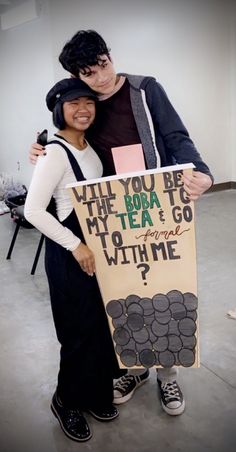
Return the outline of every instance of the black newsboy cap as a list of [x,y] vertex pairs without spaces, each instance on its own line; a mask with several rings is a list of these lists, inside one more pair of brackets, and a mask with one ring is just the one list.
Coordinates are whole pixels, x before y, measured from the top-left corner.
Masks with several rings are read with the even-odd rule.
[[49,110],[52,111],[54,110],[55,106],[58,102],[63,102],[71,100],[82,97],[89,97],[97,101],[97,96],[95,92],[88,87],[83,81],[77,78],[68,78],[62,80],[58,82],[51,88],[46,97],[46,103]]

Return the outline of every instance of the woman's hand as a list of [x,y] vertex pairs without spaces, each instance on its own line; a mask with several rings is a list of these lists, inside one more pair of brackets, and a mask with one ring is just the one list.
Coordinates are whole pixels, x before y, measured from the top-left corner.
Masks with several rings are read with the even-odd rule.
[[74,257],[80,265],[82,270],[88,274],[89,276],[93,276],[95,272],[95,260],[93,252],[88,248],[88,246],[81,242],[78,246],[72,253]]
[[35,165],[37,161],[38,156],[42,156],[45,155],[45,148],[41,145],[37,143],[33,143],[29,151],[29,159],[31,164]]

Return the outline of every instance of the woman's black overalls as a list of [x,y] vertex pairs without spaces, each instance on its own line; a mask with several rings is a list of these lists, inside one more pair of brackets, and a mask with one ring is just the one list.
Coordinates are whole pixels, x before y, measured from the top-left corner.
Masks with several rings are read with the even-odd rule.
[[[109,329],[108,323],[96,278],[89,276],[83,271],[71,252],[46,237],[45,267],[48,279],[53,316],[58,339],[61,345],[61,356],[57,392],[64,406],[71,407],[85,408],[97,407],[101,408],[110,405],[113,399],[113,378],[117,378],[122,374],[119,370]],[[74,210],[61,224],[69,229],[84,241],[82,232]],[[65,149],[77,180],[85,180],[80,168],[74,156],[65,145],[58,141],[51,141],[50,143],[57,143]]]

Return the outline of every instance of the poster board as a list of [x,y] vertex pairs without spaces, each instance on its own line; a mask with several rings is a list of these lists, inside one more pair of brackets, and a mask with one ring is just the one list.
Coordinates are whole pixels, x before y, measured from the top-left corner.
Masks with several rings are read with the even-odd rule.
[[96,274],[106,311],[117,357],[121,368],[160,367],[182,366],[183,367],[199,367],[197,278],[194,213],[194,203],[189,200],[183,186],[181,177],[183,169],[192,173],[193,164],[185,164],[134,173],[118,175],[68,185],[75,210],[87,244],[94,253],[96,262]]

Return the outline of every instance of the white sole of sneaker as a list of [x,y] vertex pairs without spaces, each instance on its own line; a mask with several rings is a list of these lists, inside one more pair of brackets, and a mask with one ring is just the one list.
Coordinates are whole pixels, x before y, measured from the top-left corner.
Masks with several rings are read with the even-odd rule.
[[130,393],[123,397],[115,398],[113,399],[113,403],[116,405],[122,404],[130,400],[136,389],[141,386],[148,380],[149,376],[148,377],[136,385],[135,387]]
[[183,402],[179,408],[172,408],[172,409],[165,406],[163,402],[161,400],[161,404],[164,411],[169,415],[174,416],[179,415],[183,413],[185,409],[185,401],[183,401]]

